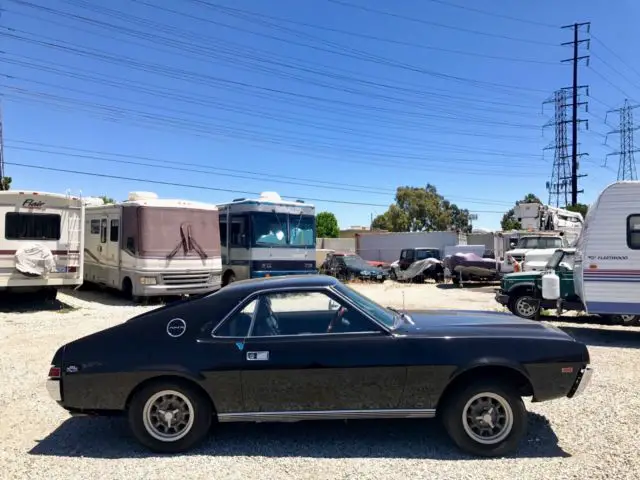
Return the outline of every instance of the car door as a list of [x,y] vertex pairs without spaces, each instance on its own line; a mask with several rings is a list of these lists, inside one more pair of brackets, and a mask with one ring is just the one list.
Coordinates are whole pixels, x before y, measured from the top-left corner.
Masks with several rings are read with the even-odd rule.
[[399,265],[401,270],[406,270],[414,261],[414,253],[415,253],[413,249],[407,249],[402,251],[401,258]]
[[[397,408],[406,379],[405,354],[402,347],[402,339],[393,336],[354,307],[326,290],[290,290],[262,295],[251,331],[244,344],[245,362],[242,371],[242,383],[245,411],[250,412],[311,412],[328,417],[335,411],[354,411],[389,409]],[[343,307],[342,321],[334,322],[332,332],[327,332],[329,325]],[[269,309],[277,325],[269,331]]]

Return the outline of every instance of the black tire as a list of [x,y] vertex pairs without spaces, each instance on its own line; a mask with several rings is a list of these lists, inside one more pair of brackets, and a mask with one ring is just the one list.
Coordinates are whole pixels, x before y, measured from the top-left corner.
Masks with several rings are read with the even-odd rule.
[[234,273],[232,272],[228,272],[225,276],[223,280],[223,287],[228,285],[236,281],[236,278]]
[[630,326],[635,326],[640,325],[640,315],[634,315],[628,314],[630,315],[611,315],[607,316],[607,318],[611,324],[615,325]]
[[[181,382],[159,381],[146,386],[136,393],[132,399],[128,411],[129,425],[134,436],[140,443],[152,451],[160,453],[176,453],[186,451],[200,442],[208,435],[213,420],[213,410],[211,402],[195,388]],[[153,424],[163,424],[156,419],[155,421],[150,413],[154,409],[146,405],[157,395],[161,396],[162,392],[173,393],[177,399],[183,398],[180,404],[187,406],[190,414],[176,417],[180,420],[186,421],[185,429],[176,433],[174,439],[161,439],[160,427],[154,429]],[[173,400],[169,400],[168,407],[178,410],[179,404]]]
[[[442,415],[442,419],[446,430],[453,441],[461,450],[474,455],[488,457],[506,456],[516,450],[521,439],[525,435],[527,427],[527,411],[517,389],[506,383],[498,380],[479,380],[462,386],[447,396]],[[503,425],[494,424],[496,428],[503,426],[502,431],[498,431],[494,436],[491,443],[482,442],[478,440],[479,434],[477,429],[483,429],[489,426],[477,420],[480,415],[481,409],[471,414],[471,421],[467,415],[480,407],[485,400],[490,400],[501,407],[497,408],[497,415],[491,420],[496,421]]]
[[391,268],[389,274],[389,278],[394,281],[396,281],[398,280],[397,275],[394,268]]
[[[510,297],[507,307],[514,315],[527,319],[535,319],[540,309],[540,304],[534,299],[532,295],[526,293],[524,294],[516,294]],[[526,301],[531,301],[530,308],[525,308]]]

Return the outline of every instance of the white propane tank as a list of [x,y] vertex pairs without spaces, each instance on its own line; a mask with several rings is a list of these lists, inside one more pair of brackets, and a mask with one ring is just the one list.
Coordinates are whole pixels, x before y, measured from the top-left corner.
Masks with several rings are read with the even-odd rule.
[[132,201],[151,200],[158,199],[158,195],[156,193],[152,192],[147,192],[139,191],[137,192],[130,192],[128,196],[128,201]]
[[543,299],[548,300],[556,300],[560,298],[560,279],[558,275],[553,272],[543,274],[542,279],[542,295]]

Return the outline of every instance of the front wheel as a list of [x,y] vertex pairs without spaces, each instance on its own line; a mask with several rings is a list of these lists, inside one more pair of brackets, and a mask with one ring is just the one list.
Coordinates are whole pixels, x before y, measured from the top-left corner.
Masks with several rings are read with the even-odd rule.
[[154,452],[165,453],[175,453],[184,451],[189,449],[204,439],[209,431],[212,422],[213,410],[209,399],[192,387],[172,382],[158,382],[145,387],[134,395],[128,413],[130,427],[137,440],[143,445]]
[[609,318],[612,324],[617,325],[629,326],[633,326],[640,325],[640,315],[626,314],[620,315],[610,315]]
[[398,279],[396,272],[394,268],[391,268],[389,274],[390,279],[394,281],[397,281]]
[[540,305],[531,295],[526,294],[515,296],[509,299],[508,306],[509,310],[515,315],[527,319],[535,319],[540,309]]
[[505,383],[497,381],[484,380],[471,383],[457,390],[448,398],[444,408],[443,419],[444,425],[449,435],[459,448],[470,454],[489,457],[503,456],[516,450],[519,442],[526,432],[527,414],[523,401],[516,389]]

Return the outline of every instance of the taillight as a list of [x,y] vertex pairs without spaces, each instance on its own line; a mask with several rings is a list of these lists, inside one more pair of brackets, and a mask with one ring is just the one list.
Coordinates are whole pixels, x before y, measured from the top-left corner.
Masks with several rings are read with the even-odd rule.
[[61,370],[59,367],[51,366],[49,372],[48,377],[51,378],[60,378],[61,374]]

